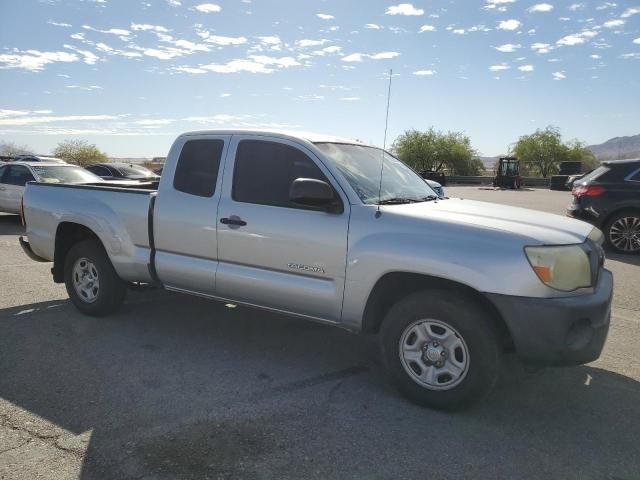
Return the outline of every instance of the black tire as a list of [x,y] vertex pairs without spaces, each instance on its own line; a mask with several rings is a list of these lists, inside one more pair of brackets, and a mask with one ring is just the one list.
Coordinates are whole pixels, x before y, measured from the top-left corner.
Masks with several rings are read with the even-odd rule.
[[[615,240],[616,236],[612,230],[618,221],[625,219],[632,219],[640,223],[640,211],[628,210],[627,211],[623,211],[612,216],[607,222],[604,229],[604,233],[607,246],[612,250],[618,253],[627,254],[636,254],[640,253],[640,244],[632,243],[627,245],[632,249],[625,249],[625,245],[616,245]],[[636,236],[640,239],[640,232],[639,230]],[[612,240],[612,235],[614,236]]]
[[[69,297],[78,310],[90,316],[104,316],[117,310],[123,303],[126,293],[126,284],[116,273],[107,254],[102,246],[96,240],[84,240],[74,245],[65,256],[64,271],[65,284]],[[82,259],[86,259],[91,262],[97,271],[99,285],[96,289],[96,296],[94,300],[89,302],[77,291],[74,285],[74,266]]]
[[[403,395],[411,401],[422,406],[443,410],[455,410],[465,407],[482,399],[496,384],[502,369],[502,353],[497,335],[489,318],[478,306],[463,295],[445,290],[427,290],[412,294],[400,300],[390,308],[383,321],[380,332],[380,343],[384,367],[387,373]],[[406,371],[400,352],[400,343],[404,332],[414,323],[424,319],[433,319],[441,322],[459,334],[468,349],[468,366],[466,372],[458,384],[448,389],[432,389],[419,383]]]

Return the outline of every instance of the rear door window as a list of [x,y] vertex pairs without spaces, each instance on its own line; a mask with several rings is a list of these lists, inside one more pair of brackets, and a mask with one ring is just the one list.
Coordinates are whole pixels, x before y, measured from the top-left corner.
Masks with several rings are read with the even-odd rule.
[[221,158],[224,147],[224,141],[217,139],[198,139],[187,141],[182,148],[178,161],[174,177],[173,185],[176,190],[192,195],[204,197],[211,197],[215,192]]
[[10,185],[25,186],[27,182],[36,180],[31,173],[26,167],[19,165],[5,167],[6,170],[2,178],[2,183]]

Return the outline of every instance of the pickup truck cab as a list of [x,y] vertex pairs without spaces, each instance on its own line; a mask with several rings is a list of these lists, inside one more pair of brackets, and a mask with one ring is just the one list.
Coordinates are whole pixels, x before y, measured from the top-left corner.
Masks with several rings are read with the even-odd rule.
[[34,259],[53,262],[53,280],[64,283],[75,306],[88,315],[105,315],[119,308],[130,282],[152,283],[173,291],[262,308],[359,332],[378,334],[383,363],[392,380],[407,397],[419,404],[448,410],[472,403],[490,390],[499,376],[504,351],[514,350],[524,361],[548,365],[575,365],[598,358],[608,333],[613,282],[611,273],[603,268],[602,232],[587,223],[560,216],[485,203],[439,197],[419,175],[384,150],[352,141],[323,135],[263,131],[223,130],[185,133],[171,147],[157,191],[151,189],[28,183],[23,202],[28,239],[20,239],[25,251]]

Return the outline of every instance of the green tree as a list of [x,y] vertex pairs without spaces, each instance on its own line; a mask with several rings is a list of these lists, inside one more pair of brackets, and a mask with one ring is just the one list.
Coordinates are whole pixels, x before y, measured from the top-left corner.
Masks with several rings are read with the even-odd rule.
[[0,155],[5,156],[9,156],[14,157],[18,155],[25,154],[33,154],[33,149],[27,145],[19,145],[13,142],[2,141],[0,144]]
[[582,161],[582,171],[586,172],[595,168],[599,165],[599,161],[586,147],[585,143],[575,140],[564,143],[559,128],[549,126],[543,130],[538,130],[533,134],[520,137],[513,150],[513,154],[520,160],[526,169],[545,178],[558,172],[560,161]]
[[600,161],[595,156],[586,146],[586,143],[576,140],[572,140],[566,144],[567,150],[567,160],[574,161],[578,161],[582,162],[582,173],[587,172],[596,168],[600,165]]
[[58,144],[53,153],[55,157],[60,158],[68,162],[82,166],[86,166],[95,163],[104,162],[108,160],[106,153],[102,152],[94,145],[82,140],[67,140]]
[[470,138],[459,132],[446,132],[436,131],[433,127],[426,131],[408,130],[397,138],[393,143],[392,150],[399,158],[417,171],[430,170],[439,171],[446,168],[451,174],[464,175],[475,175],[480,171],[481,161],[473,158],[475,153],[471,145]]
[[513,150],[516,157],[525,165],[533,171],[545,178],[557,172],[559,162],[564,161],[567,157],[567,148],[562,142],[560,131],[554,127],[550,126],[543,130],[538,130],[533,134],[520,137]]

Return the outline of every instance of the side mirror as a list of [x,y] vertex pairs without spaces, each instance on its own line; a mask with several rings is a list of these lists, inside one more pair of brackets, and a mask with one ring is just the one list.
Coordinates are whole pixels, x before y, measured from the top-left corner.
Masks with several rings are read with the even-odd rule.
[[335,205],[335,198],[333,190],[329,184],[321,180],[306,178],[297,178],[291,185],[289,195],[290,200],[294,203],[301,205],[312,207],[325,208],[328,210]]

